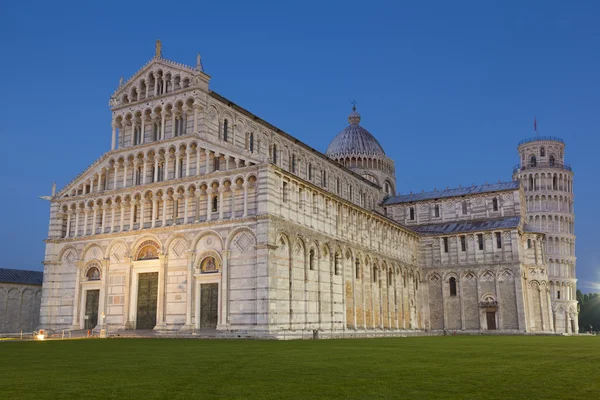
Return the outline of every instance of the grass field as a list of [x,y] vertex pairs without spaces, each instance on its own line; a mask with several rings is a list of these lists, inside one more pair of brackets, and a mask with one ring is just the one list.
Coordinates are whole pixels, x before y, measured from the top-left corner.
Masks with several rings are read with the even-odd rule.
[[0,399],[198,399],[221,398],[291,399],[309,398],[348,399],[403,398],[542,399],[600,399],[600,337],[527,337],[459,336],[454,337],[430,337],[305,341],[281,341],[133,339],[80,340],[33,342],[0,341]]

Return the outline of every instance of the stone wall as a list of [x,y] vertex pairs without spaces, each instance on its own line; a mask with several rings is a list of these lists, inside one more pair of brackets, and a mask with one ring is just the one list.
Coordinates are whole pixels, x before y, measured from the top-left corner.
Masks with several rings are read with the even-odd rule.
[[38,326],[42,287],[39,285],[28,285],[9,283],[0,283],[0,333],[8,333],[31,332]]

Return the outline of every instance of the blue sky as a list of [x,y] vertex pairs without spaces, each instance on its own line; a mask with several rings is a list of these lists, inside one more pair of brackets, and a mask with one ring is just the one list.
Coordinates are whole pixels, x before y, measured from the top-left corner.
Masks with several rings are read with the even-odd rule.
[[5,268],[41,269],[48,224],[48,204],[37,197],[49,194],[53,180],[61,188],[109,148],[111,132],[108,100],[122,75],[127,79],[153,56],[155,39],[162,39],[164,57],[194,66],[197,52],[201,52],[206,72],[212,76],[212,89],[323,152],[332,138],[345,127],[352,100],[357,100],[363,125],[377,137],[390,157],[396,161],[398,191],[403,193],[511,179],[512,168],[518,161],[516,146],[521,139],[533,136],[533,117],[537,116],[539,134],[562,137],[567,144],[565,156],[575,171],[575,202],[579,288],[600,291],[600,247],[596,242],[600,218],[597,212],[600,140],[597,134],[600,80],[600,2],[529,1],[415,2],[344,1],[260,2],[110,2],[82,6],[82,2],[21,2],[0,4],[0,75],[2,79],[0,139],[5,193],[0,199],[2,224],[0,244]]

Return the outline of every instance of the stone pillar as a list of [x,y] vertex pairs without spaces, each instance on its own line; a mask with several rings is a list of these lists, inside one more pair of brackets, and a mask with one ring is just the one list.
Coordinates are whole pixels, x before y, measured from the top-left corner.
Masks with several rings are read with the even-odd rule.
[[229,321],[228,308],[229,279],[228,275],[230,251],[228,250],[223,250],[222,253],[223,259],[222,274],[220,287],[221,291],[221,311],[219,314],[220,317],[219,324],[220,326],[227,325]]
[[195,304],[195,329],[199,330],[200,329],[201,309],[201,286],[200,281],[196,280]]
[[200,218],[200,200],[201,192],[200,188],[198,188],[195,193],[195,200],[196,204],[195,209],[195,217],[194,221],[197,223],[199,222]]
[[192,294],[193,284],[193,271],[196,253],[195,250],[188,252],[188,265],[186,285],[186,320],[185,325],[180,329],[184,331],[193,329],[192,320],[192,314],[193,306],[192,308],[193,298]]
[[114,232],[115,217],[116,211],[116,204],[111,204],[110,211],[111,209],[111,218],[110,231],[111,233]]
[[133,230],[134,226],[134,211],[137,201],[134,199],[133,198],[130,202],[130,220],[129,231]]
[[191,150],[192,149],[188,148],[186,150],[186,158],[185,175],[186,177],[190,176],[190,156]]
[[180,176],[180,155],[179,151],[176,151],[174,158],[175,163],[174,174],[174,178],[172,179],[178,179]]
[[83,229],[82,236],[86,236],[87,234],[87,226],[88,216],[89,212],[87,206],[84,209],[84,224]]
[[127,160],[124,160],[124,168],[123,183],[122,188],[125,188],[127,183],[127,168],[128,164]]
[[147,166],[147,161],[145,157],[142,162],[143,164],[143,169],[142,184],[144,185],[146,184]]
[[243,217],[246,217],[248,213],[248,190],[249,182],[245,181],[243,185],[244,192],[243,207]]
[[166,312],[166,287],[167,275],[167,259],[166,255],[161,253],[159,256],[159,264],[160,262],[159,270],[158,287],[157,310],[157,324],[154,329],[160,331],[166,328],[165,320]]
[[198,133],[198,120],[199,106],[198,106],[195,104],[194,103],[193,110],[193,133],[196,134]]
[[114,174],[113,185],[113,189],[115,190],[117,189],[118,173],[118,162],[115,162],[114,165]]
[[157,214],[157,203],[158,201],[156,197],[155,196],[152,200],[152,214],[151,227],[154,228],[156,224]]
[[102,210],[101,227],[101,232],[99,233],[103,234],[105,232],[106,222],[106,212],[108,208],[108,206],[109,205],[105,204],[102,206]]
[[546,290],[547,309],[550,320],[549,323],[550,330],[554,333],[555,329],[554,323],[555,319],[553,315],[552,316],[552,318],[550,318],[550,314],[554,314],[552,312],[551,304],[551,300],[550,291],[548,287]]
[[207,149],[205,149],[206,160],[205,161],[205,174],[211,173],[210,172],[210,151]]
[[142,198],[140,201],[141,203],[141,207],[139,221],[140,219],[139,228],[140,230],[144,228],[144,220],[145,212],[146,198]]
[[101,173],[97,173],[98,182],[97,185],[97,192],[100,192],[102,189],[101,183],[102,181],[102,173],[100,172]]
[[200,154],[200,150],[201,150],[199,146],[197,146],[196,157],[197,157],[196,162],[196,175],[200,175],[200,161],[201,159]]
[[111,150],[115,150],[116,148],[116,131],[117,127],[116,123],[113,122],[112,127],[112,135],[111,146]]
[[212,192],[207,188],[206,192],[207,194],[207,217],[206,221],[210,221],[211,220],[212,204],[211,194]]
[[77,207],[74,213],[75,213],[75,224],[74,237],[76,237],[78,236],[79,222],[79,217],[80,211]]
[[101,263],[102,267],[102,287],[100,299],[98,320],[101,330],[102,328],[106,329],[106,320],[108,297],[109,274],[110,264],[110,259],[103,259]]
[[125,211],[124,206],[125,208],[125,204],[123,201],[120,205],[120,225],[119,232],[123,232],[124,226],[124,219]]
[[155,154],[154,159],[154,171],[153,182],[157,182],[158,180],[159,161],[158,158],[159,160],[158,154]]
[[168,195],[166,193],[162,195],[163,205],[162,222],[161,227],[162,227],[166,226],[166,222],[167,208]]
[[223,218],[223,208],[224,210],[223,201],[223,196],[224,188],[221,184],[218,190],[218,194],[219,198],[218,202],[218,206],[219,220],[222,220]]
[[230,185],[231,201],[231,213],[230,218],[233,219],[235,218],[235,186],[234,188],[235,182],[232,182],[231,187]]
[[189,201],[190,195],[187,191],[183,196],[184,198],[184,219],[183,223],[184,225],[188,223],[188,219]]
[[84,263],[81,259],[75,263],[75,293],[73,303],[73,311],[72,319],[71,330],[80,330],[79,317],[80,292],[80,282],[81,272],[84,267]]

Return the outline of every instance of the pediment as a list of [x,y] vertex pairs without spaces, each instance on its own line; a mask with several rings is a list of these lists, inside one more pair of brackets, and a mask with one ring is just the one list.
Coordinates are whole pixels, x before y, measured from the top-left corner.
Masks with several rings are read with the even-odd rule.
[[124,106],[129,106],[141,101],[146,101],[164,95],[175,93],[178,91],[203,85],[207,88],[210,77],[198,68],[194,68],[186,65],[161,58],[154,57],[147,63],[127,81],[121,82],[119,86],[111,97],[109,105],[114,109]]

